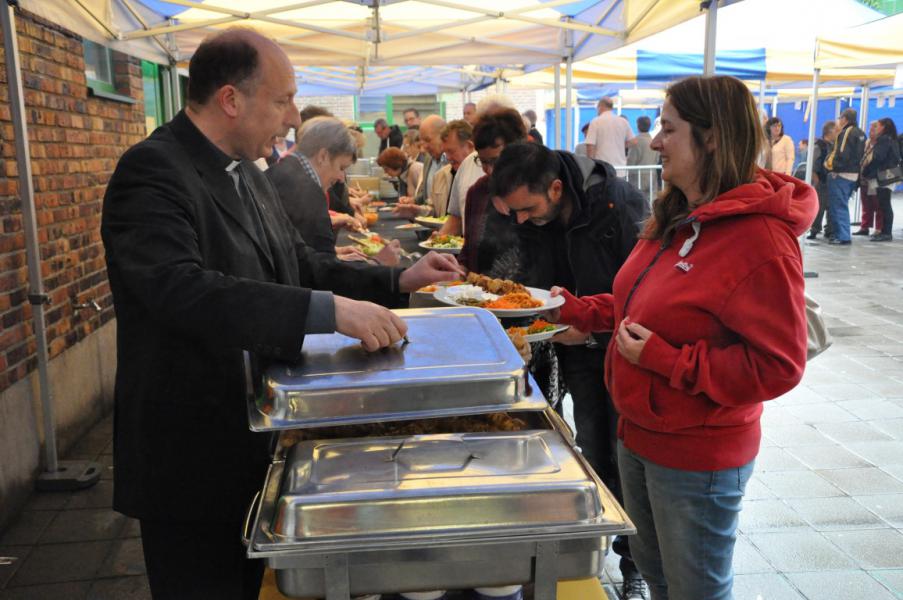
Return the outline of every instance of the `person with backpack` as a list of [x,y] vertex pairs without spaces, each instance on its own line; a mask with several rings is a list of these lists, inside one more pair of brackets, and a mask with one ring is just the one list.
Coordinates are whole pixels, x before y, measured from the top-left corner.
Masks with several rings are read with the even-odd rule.
[[860,165],[864,153],[866,137],[865,133],[856,126],[857,118],[857,110],[848,107],[841,114],[838,120],[838,133],[834,147],[825,160],[825,167],[828,173],[829,211],[835,225],[836,237],[828,242],[833,245],[851,245],[850,219],[848,205],[849,199],[858,182]]
[[836,123],[832,119],[824,123],[822,130],[822,137],[815,141],[815,150],[813,154],[813,179],[812,183],[818,193],[819,208],[810,230],[807,239],[816,239],[823,229],[824,216],[828,216],[824,228],[825,239],[831,239],[835,233],[830,211],[827,210],[829,205],[829,198],[827,186],[828,178],[828,173],[825,167],[825,160],[833,148],[833,143],[836,136]]
[[878,205],[883,217],[881,231],[870,237],[870,241],[877,242],[892,241],[893,213],[891,198],[893,189],[903,177],[903,168],[901,168],[901,156],[895,123],[889,118],[882,118],[875,122],[876,136],[872,151],[872,160],[864,166],[862,173],[869,190],[873,190],[877,197]]

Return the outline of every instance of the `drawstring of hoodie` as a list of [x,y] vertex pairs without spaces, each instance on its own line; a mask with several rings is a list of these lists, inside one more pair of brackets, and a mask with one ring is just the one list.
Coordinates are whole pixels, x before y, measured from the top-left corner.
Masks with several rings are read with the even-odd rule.
[[691,224],[694,234],[685,241],[678,253],[681,258],[686,257],[691,251],[700,234],[701,228],[701,222],[694,220]]

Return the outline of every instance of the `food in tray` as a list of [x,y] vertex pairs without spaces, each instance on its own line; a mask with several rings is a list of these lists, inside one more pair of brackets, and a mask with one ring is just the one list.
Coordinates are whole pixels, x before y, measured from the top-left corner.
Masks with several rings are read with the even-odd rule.
[[471,284],[479,287],[492,294],[506,294],[516,292],[527,292],[526,287],[521,284],[509,280],[492,278],[472,272],[467,275],[467,282]]
[[310,429],[283,431],[280,441],[283,446],[290,446],[302,441],[313,440],[370,437],[387,437],[435,434],[511,431],[520,431],[528,429],[528,423],[521,418],[505,413],[493,413],[482,415],[474,415],[423,420],[360,424]]
[[423,242],[423,246],[431,248],[442,249],[459,249],[463,247],[464,239],[462,236],[444,234],[435,236]]
[[552,331],[554,331],[558,326],[552,323],[550,323],[542,319],[537,319],[527,327],[509,327],[506,331],[510,334],[515,333],[519,333],[525,336]]
[[405,230],[410,229],[423,229],[423,227],[415,223],[407,223],[396,226],[395,229]]
[[418,221],[433,224],[444,224],[448,219],[448,215],[445,215],[441,217],[437,217],[427,216],[418,217],[414,220]]
[[369,234],[368,236],[364,237],[349,236],[349,239],[361,246],[361,250],[368,256],[373,256],[380,252],[388,242],[387,240],[378,234]]
[[543,306],[544,302],[532,297],[529,292],[511,292],[503,295],[494,300],[491,300],[480,305],[482,308],[493,309],[522,309],[535,308]]

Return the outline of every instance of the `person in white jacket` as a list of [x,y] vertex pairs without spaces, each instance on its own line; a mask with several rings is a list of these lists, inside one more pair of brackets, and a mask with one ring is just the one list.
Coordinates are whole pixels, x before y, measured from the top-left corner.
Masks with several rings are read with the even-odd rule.
[[766,123],[766,131],[771,147],[771,170],[775,172],[791,175],[793,170],[795,158],[795,146],[793,140],[783,132],[783,124],[780,118],[775,116],[768,119]]

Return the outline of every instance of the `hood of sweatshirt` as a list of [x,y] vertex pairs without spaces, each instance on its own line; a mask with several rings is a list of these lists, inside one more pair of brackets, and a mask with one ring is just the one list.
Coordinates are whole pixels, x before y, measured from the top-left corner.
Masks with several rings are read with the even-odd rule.
[[796,236],[800,236],[808,229],[818,209],[818,201],[816,191],[811,186],[791,176],[760,169],[755,181],[737,187],[717,197],[711,202],[699,207],[691,213],[690,218],[703,224],[721,218],[744,215],[765,215],[774,217],[786,223]]

